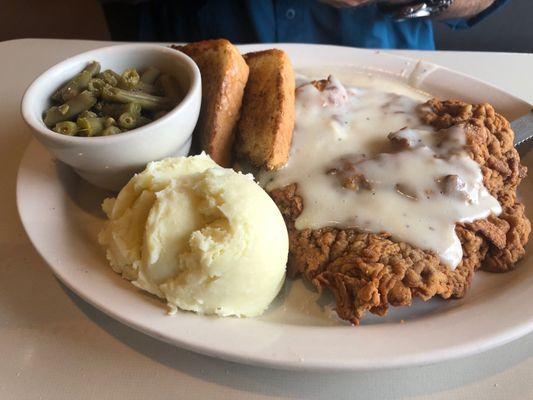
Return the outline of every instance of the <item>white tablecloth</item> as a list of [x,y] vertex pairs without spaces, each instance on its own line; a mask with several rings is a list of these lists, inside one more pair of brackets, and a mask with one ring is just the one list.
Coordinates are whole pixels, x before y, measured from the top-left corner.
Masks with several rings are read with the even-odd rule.
[[[31,135],[22,121],[19,110],[21,96],[31,80],[47,68],[66,57],[105,44],[100,42],[28,39],[0,43],[0,250],[0,399],[7,399],[208,399],[272,399],[276,398],[341,399],[533,399],[533,335],[486,353],[460,360],[422,367],[367,373],[307,373],[280,371],[234,364],[191,353],[157,341],[116,322],[82,301],[59,283],[33,248],[24,232],[17,214],[15,199],[16,175],[19,162]],[[487,53],[405,52],[400,53],[429,60],[465,72],[492,83],[532,103],[533,99],[533,55]]]

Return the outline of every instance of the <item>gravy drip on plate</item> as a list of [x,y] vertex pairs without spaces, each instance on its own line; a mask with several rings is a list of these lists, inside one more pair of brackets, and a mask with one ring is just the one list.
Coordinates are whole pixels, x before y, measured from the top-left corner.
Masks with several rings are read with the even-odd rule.
[[416,112],[421,105],[420,100],[371,88],[346,87],[331,76],[321,92],[311,82],[297,88],[296,103],[296,123],[289,161],[281,170],[273,172],[260,171],[258,180],[268,191],[296,182],[305,208],[295,222],[296,229],[316,229],[324,227],[353,228],[376,233],[387,232],[396,240],[436,253],[444,264],[454,269],[462,259],[462,248],[455,231],[456,223],[469,222],[502,212],[499,203],[484,187],[480,166],[463,151],[466,141],[463,126],[438,131],[422,124]]

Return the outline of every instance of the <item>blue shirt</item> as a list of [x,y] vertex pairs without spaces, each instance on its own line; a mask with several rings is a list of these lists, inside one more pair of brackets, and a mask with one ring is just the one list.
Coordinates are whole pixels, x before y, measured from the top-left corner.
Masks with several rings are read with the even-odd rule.
[[[181,41],[186,42],[212,38],[226,38],[235,43],[266,42],[292,42],[333,44],[369,48],[434,49],[432,20],[426,19],[418,19],[399,22],[381,13],[375,4],[350,8],[337,8],[312,0],[194,0],[188,1],[152,0],[140,4],[138,40],[151,41]],[[468,20],[447,21],[452,28],[462,28],[472,26],[508,0],[496,0],[493,5],[479,15]]]

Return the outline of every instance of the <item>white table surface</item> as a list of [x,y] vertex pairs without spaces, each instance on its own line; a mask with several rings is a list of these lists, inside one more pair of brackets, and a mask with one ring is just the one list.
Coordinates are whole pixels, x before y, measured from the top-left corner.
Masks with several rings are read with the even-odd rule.
[[[17,213],[15,201],[16,173],[22,155],[31,135],[21,119],[19,108],[21,96],[31,80],[47,68],[68,56],[106,44],[102,42],[27,39],[0,43],[0,247],[0,399],[7,399],[241,399],[373,399],[533,399],[533,334],[497,349],[465,359],[428,366],[368,373],[313,373],[278,371],[234,364],[191,353],[157,341],[116,322],[84,302],[58,282],[33,248],[24,232]],[[432,61],[465,72],[492,83],[533,104],[533,55],[493,53],[419,52],[397,52]]]

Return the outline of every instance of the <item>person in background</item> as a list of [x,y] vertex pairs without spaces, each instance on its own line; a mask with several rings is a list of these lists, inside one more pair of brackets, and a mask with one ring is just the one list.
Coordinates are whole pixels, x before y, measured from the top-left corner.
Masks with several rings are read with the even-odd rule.
[[434,49],[433,21],[441,21],[454,29],[471,27],[508,1],[506,0],[320,0],[147,0],[104,0],[103,4],[113,40],[168,42],[188,42],[214,38],[226,38],[235,43],[268,42],[293,42],[331,44],[371,48]]

